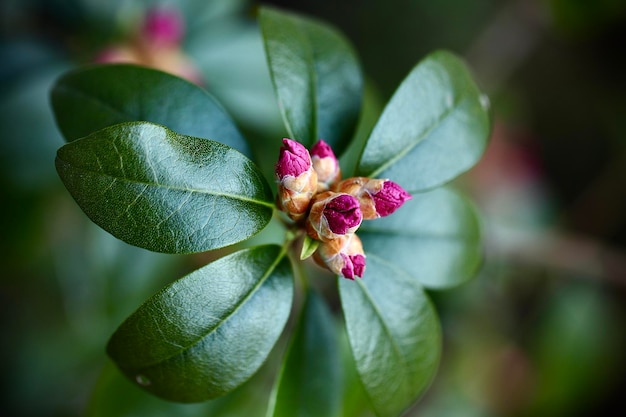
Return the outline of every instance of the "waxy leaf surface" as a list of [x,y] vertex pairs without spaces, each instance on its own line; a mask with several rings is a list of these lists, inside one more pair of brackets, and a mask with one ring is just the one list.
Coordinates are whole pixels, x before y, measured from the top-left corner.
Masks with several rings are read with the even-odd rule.
[[357,167],[357,175],[391,179],[412,193],[435,187],[449,181],[470,168],[476,163],[484,151],[490,130],[487,97],[479,91],[464,63],[450,52],[440,51],[429,55],[414,68],[399,87],[387,105],[367,141]]
[[147,68],[124,64],[98,65],[72,71],[66,74],[57,81],[52,90],[51,97],[52,105],[58,125],[67,141],[72,141],[108,126],[124,122],[139,121],[146,121],[163,125],[181,134],[215,140],[230,146],[249,156],[250,152],[247,144],[230,117],[216,100],[204,90],[194,84],[170,74]]
[[296,331],[294,336],[273,396],[268,417],[290,417],[296,415],[302,417],[339,416],[341,405],[341,376],[340,349],[337,333],[337,327],[332,314],[322,298],[312,291],[310,291]]
[[363,222],[358,232],[363,244],[366,254],[375,254],[404,270],[426,287],[439,289],[446,288],[465,282],[474,276],[482,261],[482,249],[479,225],[476,213],[470,203],[460,193],[448,188],[441,188],[427,192],[416,194],[397,211],[388,217]]
[[267,245],[244,250],[228,255],[176,281],[148,300],[120,326],[109,341],[107,352],[126,376],[157,396],[170,400],[184,402],[201,401],[223,395],[233,390],[251,377],[263,363],[279,337],[290,313],[293,295],[293,278],[288,260],[278,245]]
[[287,131],[290,137],[309,147],[319,139],[324,139],[338,155],[344,150],[354,131],[360,110],[363,83],[357,58],[351,46],[341,33],[326,24],[316,20],[280,11],[276,9],[264,7],[260,12],[259,19],[270,71]]
[[396,417],[416,400],[430,384],[437,368],[441,349],[441,333],[437,317],[432,305],[420,284],[401,270],[395,268],[377,255],[368,255],[366,268],[363,278],[352,281],[339,278],[339,290],[349,339],[359,375],[376,413],[381,417]]
[[108,127],[85,138],[71,142],[59,149],[56,161],[57,170],[66,187],[83,210],[95,223],[125,242],[154,251],[170,253],[188,253],[204,251],[226,246],[246,239],[260,231],[270,221],[273,209],[271,190],[256,165],[236,150],[214,141],[181,135],[161,126],[145,122],[133,122]]

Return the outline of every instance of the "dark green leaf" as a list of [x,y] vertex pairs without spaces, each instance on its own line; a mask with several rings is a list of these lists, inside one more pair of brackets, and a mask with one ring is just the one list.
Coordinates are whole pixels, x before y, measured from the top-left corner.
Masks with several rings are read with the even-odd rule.
[[451,189],[443,188],[428,192],[417,194],[400,209],[390,216],[372,221],[364,222],[359,230],[359,235],[362,239],[366,254],[375,254],[409,273],[425,286],[431,288],[446,288],[462,283],[474,276],[482,260],[482,246],[480,240],[480,229],[476,213],[468,201],[457,192]]
[[58,150],[56,162],[57,170],[65,185],[84,212],[98,225],[125,242],[155,251],[171,253],[200,252],[225,246],[244,240],[261,230],[272,217],[272,196],[268,185],[255,165],[239,152],[220,143],[209,140],[180,135],[164,127],[145,122],[136,122],[117,125],[96,132],[87,137],[67,144]]
[[279,337],[289,315],[293,296],[293,281],[289,263],[279,246],[269,245],[239,251],[218,260],[176,281],[151,298],[123,323],[113,335],[106,350],[125,375],[149,391],[165,399],[184,402],[200,401],[224,395],[240,385],[253,375],[262,364]]
[[124,122],[137,121],[147,121],[163,125],[181,134],[219,141],[249,155],[248,146],[230,117],[216,100],[204,90],[193,84],[180,78],[157,70],[125,64],[92,66],[84,69],[78,69],[68,73],[59,79],[52,89],[51,100],[58,126],[68,141],[72,141],[108,126]]
[[296,415],[300,417],[338,416],[341,408],[341,381],[340,348],[335,323],[332,315],[324,301],[314,292],[310,291],[296,332],[274,393],[268,416],[277,417],[290,417]]
[[434,376],[439,361],[441,346],[441,333],[436,314],[431,303],[420,285],[413,279],[375,255],[368,255],[364,277],[354,281],[339,279],[339,287],[348,335],[354,356],[358,372],[377,414],[382,417],[396,417],[422,394]]
[[354,132],[360,109],[363,82],[356,55],[348,41],[336,29],[316,20],[265,7],[261,9],[259,16],[261,29],[271,74],[288,134],[308,147],[321,138],[331,145],[337,154],[341,153]]
[[489,135],[488,98],[479,91],[465,65],[459,58],[445,51],[439,51],[428,56],[413,69],[394,94],[373,130],[362,153],[357,169],[358,175],[381,178],[388,178],[400,184],[410,192],[417,192],[440,185],[454,178],[474,165],[483,153]]
[[340,335],[341,359],[343,376],[342,410],[341,417],[374,417],[373,411],[371,410],[368,398],[358,374],[344,322],[340,328]]

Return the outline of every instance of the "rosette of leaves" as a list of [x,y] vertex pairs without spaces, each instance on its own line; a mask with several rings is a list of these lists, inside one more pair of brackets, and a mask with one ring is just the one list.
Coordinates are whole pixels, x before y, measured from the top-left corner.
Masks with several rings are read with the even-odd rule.
[[[468,280],[476,271],[481,259],[478,221],[470,203],[458,191],[442,186],[474,165],[484,150],[489,132],[488,105],[461,59],[446,51],[430,53],[410,71],[382,112],[363,145],[354,167],[341,167],[346,174],[394,179],[414,197],[392,216],[362,225],[360,231],[368,263],[363,278],[353,281],[336,278],[344,325],[340,327],[328,304],[302,277],[299,254],[294,254],[293,233],[285,233],[284,245],[264,244],[243,249],[238,245],[267,227],[276,209],[269,181],[251,159],[260,144],[245,140],[225,110],[206,91],[181,79],[155,70],[125,65],[92,66],[67,73],[53,86],[51,99],[57,122],[68,143],[58,150],[56,166],[64,185],[89,218],[119,239],[151,251],[185,254],[221,249],[228,254],[170,284],[141,305],[113,334],[106,350],[119,369],[133,382],[161,398],[181,402],[196,402],[216,398],[235,390],[258,371],[287,327],[291,339],[276,378],[266,415],[334,416],[349,415],[347,401],[359,384],[348,383],[340,371],[353,363],[372,408],[378,416],[399,416],[427,389],[437,369],[441,350],[441,328],[426,289],[445,289]],[[259,15],[262,37],[287,136],[309,146],[321,137],[339,152],[350,147],[362,107],[362,76],[355,52],[343,35],[323,22],[271,8],[261,8]],[[345,329],[353,359],[345,362],[337,329]],[[286,326],[292,313],[294,326]]]

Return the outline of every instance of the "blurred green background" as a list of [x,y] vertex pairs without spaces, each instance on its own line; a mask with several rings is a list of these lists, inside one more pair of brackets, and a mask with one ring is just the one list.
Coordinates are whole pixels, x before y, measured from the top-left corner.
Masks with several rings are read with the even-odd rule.
[[[407,416],[562,416],[619,415],[626,381],[626,52],[626,3],[622,0],[442,0],[438,2],[423,0],[268,1],[330,22],[342,30],[355,46],[370,84],[368,100],[383,104],[418,60],[433,49],[448,48],[464,57],[491,100],[494,124],[490,146],[479,165],[455,183],[473,197],[481,212],[485,235],[485,264],[476,280],[447,292],[431,293],[443,321],[444,353],[439,373],[428,393]],[[122,243],[91,224],[72,201],[54,171],[54,154],[63,141],[55,126],[48,100],[49,87],[63,71],[94,61],[105,48],[136,45],[137,25],[154,4],[178,11],[185,24],[185,37],[173,52],[200,75],[200,82],[226,106],[250,140],[272,140],[283,134],[254,16],[259,3],[237,0],[134,1],[130,0],[4,0],[0,5],[0,171],[2,281],[0,289],[0,320],[3,328],[0,416],[261,416],[274,373],[273,358],[250,383],[220,401],[196,405],[173,405],[148,396],[122,379],[103,353],[107,339],[121,321],[160,286],[207,262],[203,256],[183,257],[150,253]],[[346,396],[346,409],[361,410],[362,398]],[[270,170],[275,154],[256,155]]]

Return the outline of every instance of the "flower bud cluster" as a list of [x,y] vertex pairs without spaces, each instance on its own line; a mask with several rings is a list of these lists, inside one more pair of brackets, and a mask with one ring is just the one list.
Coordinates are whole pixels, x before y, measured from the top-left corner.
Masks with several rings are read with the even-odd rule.
[[365,269],[365,254],[360,240],[355,233],[363,220],[370,220],[390,215],[412,197],[397,184],[387,179],[372,179],[364,177],[354,177],[342,180],[339,163],[330,146],[321,139],[312,146],[310,152],[301,144],[293,140],[285,138],[279,153],[279,158],[275,168],[275,174],[278,181],[277,206],[298,224],[302,225],[310,238],[320,242],[313,256],[316,263],[345,278],[362,277]]

